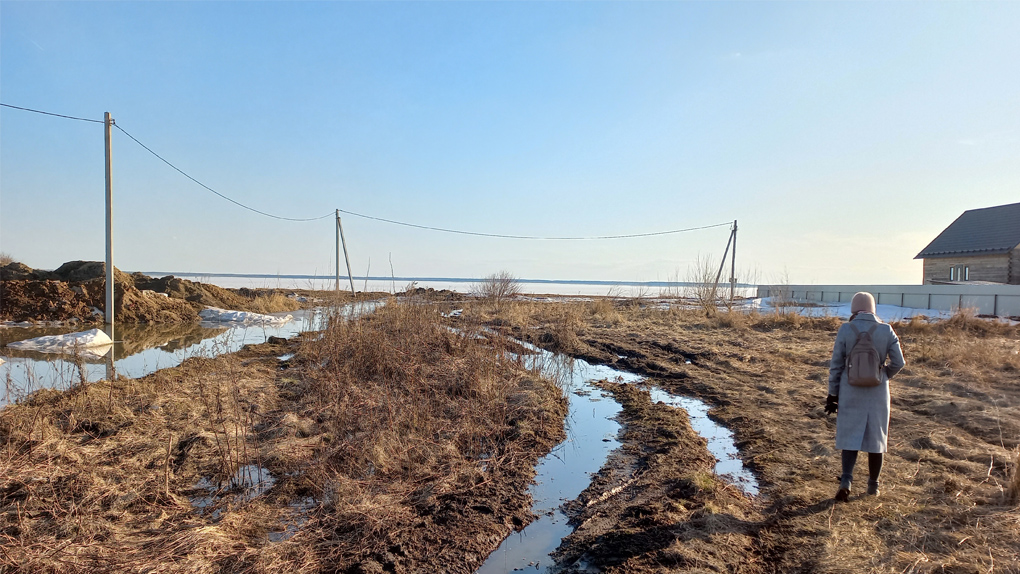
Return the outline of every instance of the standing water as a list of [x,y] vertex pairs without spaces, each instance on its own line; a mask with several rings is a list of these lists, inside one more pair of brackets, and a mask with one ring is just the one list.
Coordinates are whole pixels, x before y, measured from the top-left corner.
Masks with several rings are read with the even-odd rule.
[[[613,418],[623,409],[612,397],[591,383],[602,380],[637,384],[641,379],[638,375],[549,352],[524,344],[536,354],[531,360],[541,367],[545,375],[562,382],[569,399],[567,422],[567,439],[558,445],[536,465],[537,476],[530,492],[533,498],[532,512],[541,517],[522,530],[507,537],[479,568],[476,574],[501,574],[517,571],[550,572],[555,564],[550,555],[573,529],[562,509],[563,504],[578,497],[605,463],[610,452],[620,446],[617,435],[621,427]],[[693,429],[708,441],[708,449],[717,458],[716,473],[743,489],[749,495],[757,495],[758,487],[755,478],[743,465],[733,441],[732,433],[707,417],[708,405],[694,398],[675,396],[652,385],[650,391],[652,400],[686,410]]]
[[[289,321],[266,324],[253,324],[210,322],[175,324],[117,325],[115,344],[101,349],[102,355],[87,354],[77,357],[61,354],[6,348],[7,343],[36,337],[69,333],[81,329],[73,327],[0,327],[0,379],[3,383],[0,393],[0,407],[18,400],[41,388],[66,389],[82,381],[94,382],[108,378],[114,373],[131,378],[138,378],[164,368],[175,367],[191,356],[211,357],[236,351],[245,345],[263,343],[270,337],[289,338],[301,332],[320,328],[326,317],[324,309],[272,314],[279,317],[292,315]],[[365,302],[343,307],[341,313],[348,316],[372,311],[379,302]]]

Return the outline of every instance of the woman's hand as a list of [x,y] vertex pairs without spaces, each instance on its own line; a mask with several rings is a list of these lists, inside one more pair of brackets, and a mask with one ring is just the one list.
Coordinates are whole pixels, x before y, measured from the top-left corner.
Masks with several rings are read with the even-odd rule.
[[838,409],[838,397],[833,395],[828,395],[826,399],[826,403],[824,409],[827,414],[835,414]]

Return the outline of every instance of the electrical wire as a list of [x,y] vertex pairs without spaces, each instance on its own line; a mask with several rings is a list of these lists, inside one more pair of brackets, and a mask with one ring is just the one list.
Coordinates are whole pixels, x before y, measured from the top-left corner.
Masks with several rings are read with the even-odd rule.
[[74,120],[97,123],[104,123],[104,120],[98,120],[65,115],[28,108],[11,105],[10,104],[0,103],[1,106],[26,111]]
[[[418,229],[463,235],[496,238],[527,240],[609,240],[648,237],[682,233],[731,225],[731,222],[679,229],[642,233],[596,236],[537,236],[502,234],[467,231],[430,226],[404,222],[338,209],[338,212],[370,220]],[[335,215],[333,212],[320,216],[308,218],[293,218],[276,215],[248,206],[217,191],[188,174],[141,142],[115,122],[114,126],[137,144],[170,167],[196,184],[225,200],[245,209],[264,216],[280,220],[302,222],[322,220]],[[1,103],[0,106],[62,118],[95,123],[105,123],[105,121],[71,116]]]
[[301,222],[314,221],[323,219],[336,215],[332,212],[321,216],[309,218],[295,218],[280,216],[262,211],[244,204],[229,197],[217,191],[188,174],[164,158],[144,144],[125,130],[119,124],[114,126],[147,151],[184,176],[205,189],[222,198],[240,207],[267,217],[281,220]]
[[377,217],[339,209],[339,212],[367,219],[398,225],[415,228],[457,234],[497,238],[529,240],[602,240],[634,238],[666,235],[732,225],[732,222],[728,222],[703,226],[654,232],[630,234],[598,236],[579,236],[575,237],[553,236],[533,236],[500,234],[465,231],[414,224]]

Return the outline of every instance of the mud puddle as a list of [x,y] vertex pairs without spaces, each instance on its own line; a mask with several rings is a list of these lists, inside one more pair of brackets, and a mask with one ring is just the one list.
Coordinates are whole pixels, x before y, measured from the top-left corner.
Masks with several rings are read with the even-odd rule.
[[[117,325],[115,343],[105,356],[97,358],[81,357],[77,360],[67,355],[9,349],[5,345],[10,342],[47,335],[63,334],[81,330],[75,326],[42,328],[32,327],[0,327],[0,382],[0,407],[20,399],[42,388],[66,389],[83,381],[93,382],[113,377],[113,373],[130,378],[138,378],[164,368],[175,367],[189,357],[212,357],[237,351],[245,345],[263,343],[270,337],[289,338],[301,332],[320,328],[325,318],[323,309],[315,309],[273,314],[277,316],[292,315],[291,320],[284,323],[262,325],[207,322],[169,325],[163,324]],[[342,312],[347,316],[370,312],[380,303],[362,302],[345,306]]]
[[755,496],[759,493],[758,483],[752,472],[745,467],[735,444],[733,434],[730,430],[720,425],[708,417],[709,405],[695,398],[674,395],[654,386],[647,386],[652,402],[660,402],[675,407],[684,409],[687,413],[693,429],[708,442],[708,449],[716,458],[715,473],[729,482],[740,488],[747,494]]
[[[644,379],[637,375],[542,350],[526,343],[520,343],[537,354],[526,359],[535,362],[547,376],[561,382],[568,396],[567,439],[558,445],[536,465],[537,476],[530,492],[534,501],[532,510],[540,518],[505,539],[476,572],[480,574],[519,572],[551,572],[554,564],[550,555],[573,530],[561,508],[563,503],[577,498],[605,463],[611,451],[621,446],[616,437],[621,427],[614,419],[622,408],[611,396],[590,383],[601,380],[639,384]],[[708,441],[708,449],[717,458],[716,473],[754,496],[759,491],[756,480],[740,459],[731,432],[707,417],[708,405],[694,398],[676,396],[654,386],[644,386],[650,391],[652,400],[687,410],[693,428]]]

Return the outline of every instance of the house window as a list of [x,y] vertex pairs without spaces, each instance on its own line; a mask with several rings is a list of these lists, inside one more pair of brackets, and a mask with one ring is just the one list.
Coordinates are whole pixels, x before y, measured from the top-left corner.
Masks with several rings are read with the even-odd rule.
[[950,281],[955,281],[955,273],[956,269],[955,267],[951,267],[950,270]]

